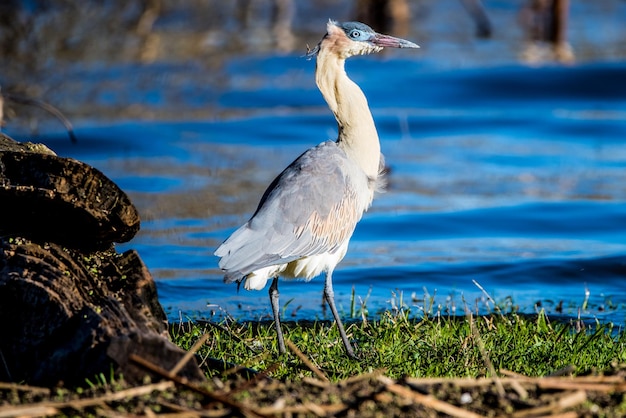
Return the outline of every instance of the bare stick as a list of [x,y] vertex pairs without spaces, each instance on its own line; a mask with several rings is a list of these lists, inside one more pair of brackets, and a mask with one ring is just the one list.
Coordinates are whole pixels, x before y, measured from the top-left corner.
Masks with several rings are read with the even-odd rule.
[[476,327],[472,314],[468,309],[468,319],[470,322],[470,328],[476,342],[480,351],[486,366],[494,378],[494,382],[499,395],[502,399],[507,395],[488,354],[478,330]]
[[169,372],[172,376],[176,375],[188,362],[195,354],[206,341],[209,337],[209,334],[206,333],[201,336],[199,340],[197,340],[191,348],[177,363]]
[[142,396],[150,393],[154,391],[164,391],[173,387],[175,382],[169,381],[168,381],[136,387],[121,391],[107,394],[99,397],[86,399],[74,400],[63,402],[42,402],[19,406],[0,407],[0,417],[4,418],[15,417],[39,415],[48,415],[58,413],[59,409],[72,408],[78,410],[83,408],[120,400]]
[[382,376],[378,378],[386,387],[386,389],[404,398],[422,405],[423,406],[454,417],[465,418],[480,418],[483,416],[455,406],[446,402],[437,399],[430,395],[425,395],[414,391],[406,387],[397,384],[387,377]]
[[74,133],[73,127],[70,121],[66,118],[62,112],[55,107],[47,103],[40,100],[34,99],[13,94],[5,93],[4,98],[8,99],[16,103],[35,106],[40,108],[50,113],[60,120],[66,129],[72,143],[76,143],[77,139]]
[[135,354],[130,354],[128,359],[153,372],[178,384],[223,404],[234,408],[238,410],[246,416],[261,417],[262,415],[254,411],[248,407],[230,399],[230,398],[210,391],[192,383],[191,383],[185,378],[177,376],[171,376],[168,371],[154,364]]
[[289,340],[286,341],[288,347],[293,351],[307,367],[323,381],[329,382],[328,377],[315,365],[311,362],[309,358],[301,352],[295,344]]

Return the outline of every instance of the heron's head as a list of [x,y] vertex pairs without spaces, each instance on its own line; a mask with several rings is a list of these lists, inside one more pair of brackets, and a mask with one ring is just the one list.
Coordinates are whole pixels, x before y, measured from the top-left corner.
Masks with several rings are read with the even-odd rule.
[[362,55],[380,51],[385,47],[402,48],[419,48],[419,46],[412,42],[403,39],[377,33],[367,25],[359,22],[345,22],[341,23],[331,20],[327,24],[327,33],[317,46],[312,50],[307,53],[307,57],[314,57],[323,49],[329,49],[327,51],[335,54],[344,59],[356,55]]

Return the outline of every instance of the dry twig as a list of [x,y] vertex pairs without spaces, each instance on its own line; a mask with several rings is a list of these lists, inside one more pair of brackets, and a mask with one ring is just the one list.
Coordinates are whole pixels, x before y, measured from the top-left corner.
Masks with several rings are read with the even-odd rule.
[[447,414],[454,417],[465,418],[481,418],[482,416],[437,399],[432,396],[413,391],[407,387],[396,384],[394,381],[386,377],[382,376],[378,378],[385,385],[386,389],[404,398],[422,405],[427,408],[433,409],[439,412]]
[[182,378],[178,376],[171,376],[168,371],[132,353],[129,357],[130,360],[153,372],[178,384],[215,401],[240,411],[243,415],[247,416],[262,417],[263,415],[258,413],[252,409],[233,400],[226,396],[210,391],[195,384],[188,382],[187,378]]
[[328,377],[303,353],[298,348],[294,343],[287,339],[286,344],[306,366],[323,381],[329,381]]
[[46,401],[32,404],[17,406],[0,407],[0,417],[4,418],[28,416],[41,416],[58,414],[60,410],[70,408],[80,411],[85,408],[120,400],[142,396],[157,391],[164,391],[173,387],[174,383],[170,381],[166,381],[158,383],[146,385],[132,388],[92,398],[76,400],[72,400],[64,402],[52,402]]
[[195,354],[201,347],[206,341],[209,337],[209,334],[205,333],[195,342],[191,348],[177,363],[170,371],[170,374],[173,376],[177,374],[188,362]]

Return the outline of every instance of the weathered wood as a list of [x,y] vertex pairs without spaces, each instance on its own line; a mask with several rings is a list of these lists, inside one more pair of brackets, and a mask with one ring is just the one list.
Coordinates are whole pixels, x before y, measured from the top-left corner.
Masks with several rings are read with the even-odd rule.
[[[102,372],[108,375],[111,363],[128,378],[139,378],[146,373],[138,370],[120,351],[120,347],[162,364],[173,366],[185,353],[167,340],[167,319],[158,301],[155,284],[147,269],[133,249],[121,255],[112,250],[85,254],[50,243],[40,244],[20,238],[1,238],[0,246],[0,380],[21,381],[39,385],[50,385],[62,380],[68,383],[79,383]],[[194,360],[181,373],[189,378],[200,379],[201,375]]]
[[139,231],[140,223],[138,212],[126,194],[114,183],[98,170],[82,162],[68,158],[58,157],[45,148],[48,152],[44,154],[39,152],[45,147],[31,145],[20,145],[0,133],[0,234],[5,235],[13,234],[60,243],[70,246],[90,247],[105,246],[113,242],[127,242]]
[[18,142],[14,140],[8,136],[0,132],[0,151],[30,152],[51,155],[55,155],[57,154],[45,145],[46,144],[27,142]]
[[[112,368],[131,381],[141,381],[148,372],[128,359],[132,353],[170,370],[186,353],[169,341],[167,318],[158,300],[156,286],[147,268],[133,249],[119,255],[111,243],[130,240],[139,228],[139,215],[124,192],[98,170],[76,160],[59,157],[43,145],[16,142],[0,133],[0,380],[40,385],[81,384],[103,372],[107,377]],[[203,375],[193,357],[177,374],[192,380],[202,380]]]

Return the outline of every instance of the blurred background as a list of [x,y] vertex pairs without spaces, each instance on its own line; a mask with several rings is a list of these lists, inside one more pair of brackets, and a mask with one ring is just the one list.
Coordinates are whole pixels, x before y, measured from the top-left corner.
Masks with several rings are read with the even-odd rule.
[[[437,0],[211,0],[143,0],[71,1],[5,0],[0,5],[0,53],[2,58],[0,80],[2,91],[47,100],[73,118],[175,118],[204,117],[222,110],[213,106],[216,94],[229,87],[233,77],[225,67],[231,58],[267,55],[299,56],[318,42],[328,19],[365,21],[376,30],[415,40],[422,46],[419,59],[441,68],[492,66],[515,63],[620,61],[626,56],[625,0]],[[201,105],[193,106],[188,96],[192,92],[204,98]],[[28,109],[20,109],[21,114],[7,129],[23,123]],[[178,111],[165,109],[173,104]],[[553,10],[560,5],[564,12]]]
[[[137,249],[155,277],[162,302],[172,318],[229,315],[242,319],[267,318],[270,312],[266,292],[244,292],[223,284],[212,251],[252,214],[267,184],[304,149],[336,136],[336,125],[314,83],[314,63],[302,56],[322,38],[327,20],[361,20],[379,31],[418,42],[420,51],[396,50],[350,60],[346,70],[368,96],[390,170],[388,191],[379,196],[355,233],[349,253],[335,274],[338,305],[346,316],[374,315],[382,309],[409,309],[416,313],[462,313],[465,307],[488,312],[496,303],[504,308],[613,321],[624,325],[626,304],[626,0],[190,0],[28,1],[6,0],[0,3],[0,119],[3,131],[17,139],[42,141],[60,155],[80,159],[102,170],[130,195],[142,215],[142,230],[134,240],[118,247]],[[287,318],[326,318],[321,306],[322,280],[306,285],[291,281],[280,286]],[[61,122],[37,105],[50,103],[73,123],[78,142],[72,145]]]

